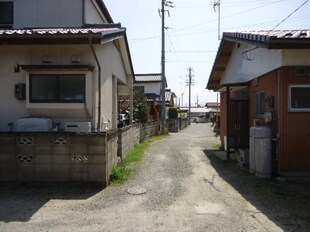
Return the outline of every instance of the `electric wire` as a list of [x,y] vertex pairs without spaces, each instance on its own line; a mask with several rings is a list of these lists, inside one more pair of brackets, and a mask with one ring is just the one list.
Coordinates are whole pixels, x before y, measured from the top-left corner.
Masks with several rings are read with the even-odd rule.
[[[307,0],[304,2],[292,12],[286,17],[282,20],[265,35],[268,35],[283,23],[290,17],[300,9],[306,4],[310,1],[308,0]],[[246,49],[246,50],[242,52],[242,55],[244,59],[250,61],[254,60],[255,56],[255,52],[254,51],[254,56],[252,57],[249,56],[253,53],[252,52],[259,48],[256,46],[250,49]]]

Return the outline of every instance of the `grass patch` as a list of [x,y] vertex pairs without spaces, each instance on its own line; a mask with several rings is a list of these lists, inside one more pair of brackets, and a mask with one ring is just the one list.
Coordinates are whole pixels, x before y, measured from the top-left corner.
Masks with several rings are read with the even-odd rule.
[[212,149],[217,150],[222,150],[223,147],[222,146],[220,143],[215,143],[217,144],[212,144]]
[[134,146],[134,147],[121,162],[117,166],[113,168],[111,173],[110,180],[112,184],[121,184],[123,183],[131,177],[135,172],[133,165],[141,160],[142,160],[143,156],[150,145],[151,143],[162,139],[166,137],[167,136],[154,136]]

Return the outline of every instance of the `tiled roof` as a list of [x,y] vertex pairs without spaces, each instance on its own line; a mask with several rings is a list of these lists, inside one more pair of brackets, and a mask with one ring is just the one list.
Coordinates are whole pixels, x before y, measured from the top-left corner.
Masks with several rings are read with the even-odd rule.
[[126,30],[125,28],[121,28],[119,24],[104,24],[102,25],[91,25],[94,27],[84,28],[48,28],[40,29],[36,28],[30,29],[10,29],[0,30],[0,43],[7,44],[88,44],[91,37],[92,43],[97,44],[101,44],[107,41],[111,41],[116,39],[122,36],[125,36]]
[[37,35],[35,36],[46,35],[79,35],[98,34],[103,34],[105,35],[123,31],[126,29],[120,28],[55,28],[47,29],[49,28],[45,29],[18,29],[4,30],[0,30],[0,36],[30,36]]
[[[211,72],[208,83],[206,88],[216,90],[220,87],[220,82],[234,47],[238,43],[252,45],[254,49],[258,48],[271,49],[310,49],[310,29],[302,29],[300,30],[269,30],[251,31],[229,32],[224,32],[222,38]],[[246,85],[249,83],[244,83],[242,84]]]
[[254,40],[260,42],[267,42],[271,40],[282,39],[280,40],[284,39],[288,40],[292,39],[296,40],[297,39],[310,39],[310,30],[276,30],[272,31],[268,30],[263,30],[259,31],[251,31],[231,32],[224,32],[223,35],[224,38],[230,38],[228,37],[235,38],[249,40]]
[[161,74],[135,74],[135,82],[161,82],[162,78]]
[[223,40],[237,42],[243,42],[254,45],[258,47],[262,47],[270,49],[310,49],[310,30],[275,30],[271,31],[265,30],[259,31],[252,31],[230,32],[223,32]]

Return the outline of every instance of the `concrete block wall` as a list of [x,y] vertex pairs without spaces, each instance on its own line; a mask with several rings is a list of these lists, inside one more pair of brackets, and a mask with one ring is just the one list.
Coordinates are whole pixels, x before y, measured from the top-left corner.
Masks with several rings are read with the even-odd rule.
[[177,119],[168,119],[167,121],[169,132],[178,132],[180,129],[180,119],[176,118]]
[[156,126],[156,122],[148,122],[150,123],[146,123],[140,124],[140,142],[152,136],[157,135]]
[[134,146],[135,145],[139,143],[140,133],[140,131],[139,124],[132,124],[132,125],[122,128],[119,129],[118,136],[118,156],[123,159]]
[[62,182],[69,181],[98,182],[107,185],[112,168],[117,164],[117,130],[104,133],[79,134],[75,133],[0,133],[0,181],[51,181]]
[[188,126],[188,118],[182,118],[178,119],[180,120],[180,129],[182,130]]

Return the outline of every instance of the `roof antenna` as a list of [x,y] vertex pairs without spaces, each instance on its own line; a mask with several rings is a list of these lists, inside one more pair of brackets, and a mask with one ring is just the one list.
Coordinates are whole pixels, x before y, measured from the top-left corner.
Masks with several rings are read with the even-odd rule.
[[216,12],[216,7],[218,7],[218,40],[222,39],[221,38],[220,31],[220,8],[221,0],[215,0],[213,6],[214,11]]

